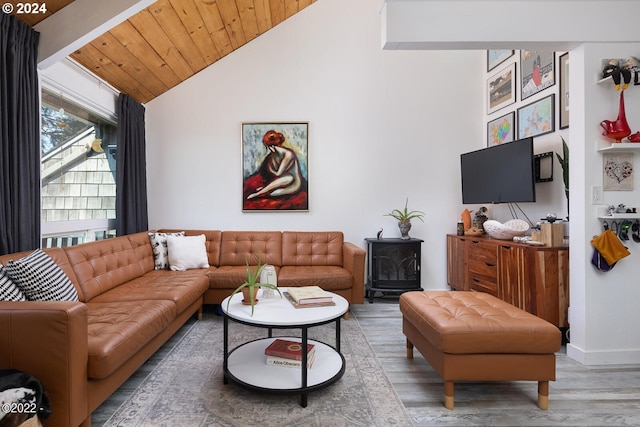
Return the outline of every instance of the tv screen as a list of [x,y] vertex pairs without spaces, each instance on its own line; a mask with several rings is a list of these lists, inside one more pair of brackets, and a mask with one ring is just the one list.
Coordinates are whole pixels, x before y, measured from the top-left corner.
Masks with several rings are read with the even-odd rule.
[[533,138],[527,138],[463,154],[461,156],[462,200],[463,204],[499,203],[532,202],[536,201],[535,188]]

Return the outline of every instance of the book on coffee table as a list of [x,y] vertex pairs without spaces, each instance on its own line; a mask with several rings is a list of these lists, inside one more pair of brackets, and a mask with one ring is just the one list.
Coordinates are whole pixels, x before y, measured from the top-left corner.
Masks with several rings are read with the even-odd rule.
[[296,308],[322,307],[323,306],[332,306],[336,305],[334,301],[333,300],[329,301],[321,302],[307,303],[301,304],[295,301],[295,299],[286,291],[284,291],[283,294],[292,305]]
[[305,286],[301,287],[291,287],[287,289],[287,292],[294,301],[299,304],[313,304],[324,303],[333,301],[332,294],[324,290],[318,286]]

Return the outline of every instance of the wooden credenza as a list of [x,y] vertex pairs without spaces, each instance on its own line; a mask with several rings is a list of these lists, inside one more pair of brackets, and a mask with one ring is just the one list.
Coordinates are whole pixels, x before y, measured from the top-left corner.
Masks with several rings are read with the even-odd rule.
[[455,290],[466,290],[486,292],[540,317],[561,328],[569,328],[568,319],[569,291],[569,248],[565,246],[557,247],[533,246],[526,244],[483,237],[447,235],[447,277],[449,286]]

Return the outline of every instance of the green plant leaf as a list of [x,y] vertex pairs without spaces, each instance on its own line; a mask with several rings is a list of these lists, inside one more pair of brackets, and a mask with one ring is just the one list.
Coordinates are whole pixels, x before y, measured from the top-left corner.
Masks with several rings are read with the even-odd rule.
[[423,222],[423,217],[425,214],[424,212],[416,210],[410,211],[408,209],[408,197],[405,202],[404,210],[394,209],[389,213],[383,216],[390,216],[394,218],[400,222],[407,222],[414,218],[418,219]]
[[276,290],[282,299],[282,294],[277,286],[267,283],[260,283],[259,280],[261,273],[265,265],[261,263],[261,255],[258,253],[258,262],[254,271],[249,264],[248,258],[245,258],[247,280],[239,286],[231,293],[227,302],[227,311],[229,307],[231,299],[236,293],[241,292],[243,288],[248,288],[249,290],[252,317],[254,313],[255,303],[254,289],[259,288],[266,288]]

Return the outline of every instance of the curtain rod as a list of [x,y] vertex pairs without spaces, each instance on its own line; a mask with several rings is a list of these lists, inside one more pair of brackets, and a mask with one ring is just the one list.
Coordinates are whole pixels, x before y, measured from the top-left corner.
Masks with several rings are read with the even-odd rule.
[[77,68],[98,82],[99,87],[103,86],[110,91],[117,97],[121,92],[104,80],[88,70],[83,66],[76,61],[71,58],[68,57],[64,58]]

